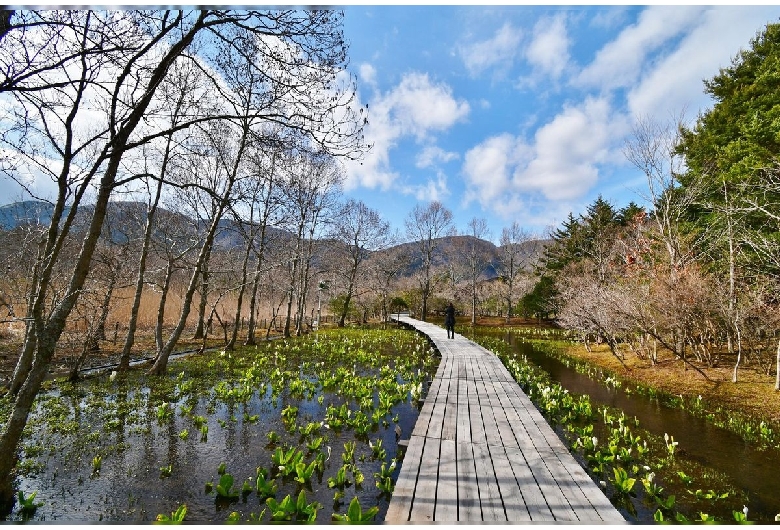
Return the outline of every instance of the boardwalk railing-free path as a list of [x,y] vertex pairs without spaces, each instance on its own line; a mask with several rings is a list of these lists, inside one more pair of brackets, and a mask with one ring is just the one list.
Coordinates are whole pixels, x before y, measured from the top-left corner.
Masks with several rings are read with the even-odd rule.
[[572,522],[625,523],[624,519],[576,461],[497,357],[493,353],[460,335],[448,340],[444,328],[404,316],[395,317],[399,322],[413,327],[425,334],[436,344],[442,358],[411,436],[385,520],[390,523],[479,521],[492,522]]

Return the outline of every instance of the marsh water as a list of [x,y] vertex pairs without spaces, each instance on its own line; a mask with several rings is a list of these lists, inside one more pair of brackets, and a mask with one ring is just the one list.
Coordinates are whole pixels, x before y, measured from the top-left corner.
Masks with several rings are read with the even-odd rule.
[[[622,410],[627,417],[638,419],[641,428],[661,437],[668,433],[678,443],[677,458],[694,462],[703,470],[712,470],[725,475],[734,489],[746,494],[750,521],[774,521],[775,515],[780,513],[780,471],[780,452],[776,449],[760,449],[744,440],[735,433],[716,426],[682,409],[665,406],[657,400],[635,393],[626,393],[624,389],[606,385],[602,377],[593,377],[579,372],[557,359],[534,349],[529,343],[510,333],[502,337],[512,345],[515,352],[526,356],[529,361],[545,371],[551,379],[573,394],[590,396],[591,403],[595,406],[607,406]],[[695,477],[692,489],[709,490],[706,477]],[[744,507],[740,504],[728,507],[738,511]],[[717,501],[724,505],[730,505],[729,498]],[[647,520],[648,514],[642,517],[640,506],[640,519]]]
[[[108,373],[60,392],[56,386],[41,397],[32,433],[25,439],[21,477],[17,488],[28,495],[34,492],[41,504],[31,516],[16,508],[7,521],[107,523],[148,523],[161,514],[170,516],[180,505],[187,505],[186,522],[227,522],[235,511],[239,521],[270,522],[272,508],[255,487],[260,467],[275,480],[277,503],[289,494],[294,502],[303,491],[306,504],[319,503],[316,522],[329,522],[332,514],[345,514],[352,498],[357,497],[363,509],[378,507],[377,521],[385,514],[391,496],[376,486],[375,473],[387,468],[398,452],[399,441],[409,437],[419,412],[420,400],[438,363],[425,341],[411,332],[396,331],[364,343],[359,333],[333,339],[341,351],[317,356],[327,342],[277,344],[275,352],[254,356],[234,372],[228,355],[212,352],[171,365],[169,382],[156,386],[110,379]],[[274,461],[274,452],[294,448],[303,454],[302,462],[309,465],[320,455],[324,464],[305,481]],[[347,467],[346,482],[331,488],[328,483],[345,464],[346,444],[354,444],[354,454]],[[217,487],[224,473],[233,476],[232,496],[216,495]],[[211,382],[197,386],[209,371],[221,374]],[[349,411],[339,427],[336,410]],[[316,352],[304,358],[300,352],[307,348]],[[240,493],[245,480],[253,489]],[[401,466],[396,466],[391,479],[396,480]],[[301,522],[300,513],[291,518]]]
[[[65,424],[74,426],[70,432],[59,423],[56,430],[42,424],[25,445],[25,461],[31,463],[19,483],[19,489],[29,494],[37,490],[36,500],[43,503],[28,520],[39,522],[150,522],[159,514],[170,514],[181,505],[187,505],[187,522],[225,522],[232,512],[239,512],[243,521],[252,520],[269,506],[255,491],[226,500],[207,490],[207,483],[217,484],[220,465],[235,478],[235,489],[245,481],[254,482],[258,467],[273,469],[272,453],[276,447],[299,447],[309,462],[318,451],[329,454],[323,469],[304,484],[291,476],[277,476],[277,499],[304,491],[307,503],[318,502],[321,506],[318,522],[330,521],[331,513],[345,513],[350,500],[357,496],[363,508],[379,507],[376,520],[381,521],[388,508],[390,495],[375,488],[374,474],[397,453],[400,440],[409,437],[419,412],[419,400],[411,399],[395,404],[383,420],[362,437],[350,429],[323,429],[324,444],[317,450],[306,449],[312,438],[295,429],[288,430],[279,413],[285,406],[296,405],[298,427],[321,421],[330,405],[348,404],[354,412],[363,408],[336,388],[297,396],[289,389],[273,391],[271,385],[260,387],[245,404],[236,405],[208,394],[192,394],[167,404],[145,387],[129,388],[111,382],[101,395],[78,390],[62,397],[53,389],[47,397],[67,412]],[[773,521],[780,508],[780,475],[777,471],[780,450],[759,450],[736,435],[682,410],[666,407],[657,400],[605,385],[599,377],[592,378],[535,349],[510,333],[502,338],[572,394],[587,394],[594,406],[611,406],[638,420],[642,428],[660,437],[667,433],[679,442],[677,458],[694,462],[703,470],[692,487],[706,490],[709,470],[726,477],[730,486],[746,500],[751,521]],[[364,476],[363,484],[353,483],[340,489],[328,487],[328,481],[343,464],[344,443],[357,441],[354,465]],[[631,521],[650,522],[653,510],[638,503],[634,514],[621,510]],[[723,513],[743,508],[735,495],[720,502]],[[420,363],[416,373],[427,370],[423,388],[435,369],[435,363]],[[371,379],[378,370],[361,368],[349,358],[349,366]],[[371,450],[380,440],[388,456],[379,459]],[[287,374],[291,380],[312,378],[301,370]],[[268,431],[278,432],[279,440],[269,442]],[[17,511],[8,520],[25,519]],[[96,472],[94,457],[103,457]],[[391,475],[394,482],[400,471],[399,465]],[[206,427],[197,428],[197,417]],[[376,405],[378,393],[369,400]],[[668,493],[676,485],[668,483]]]

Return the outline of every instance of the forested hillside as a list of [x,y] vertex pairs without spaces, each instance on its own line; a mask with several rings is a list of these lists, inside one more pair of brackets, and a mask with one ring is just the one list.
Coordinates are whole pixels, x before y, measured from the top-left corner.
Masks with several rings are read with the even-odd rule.
[[560,325],[580,331],[584,340],[606,342],[615,356],[635,355],[655,364],[659,350],[668,351],[691,367],[733,365],[732,380],[737,383],[740,369],[747,361],[753,369],[777,376],[775,388],[780,390],[780,286],[778,282],[780,267],[780,135],[780,25],[768,25],[732,63],[703,84],[716,103],[711,109],[701,114],[693,125],[650,118],[639,120],[625,149],[626,156],[647,178],[648,207],[632,204],[620,208],[601,196],[579,215],[572,214],[553,234],[554,243],[546,253],[534,303],[556,314]]

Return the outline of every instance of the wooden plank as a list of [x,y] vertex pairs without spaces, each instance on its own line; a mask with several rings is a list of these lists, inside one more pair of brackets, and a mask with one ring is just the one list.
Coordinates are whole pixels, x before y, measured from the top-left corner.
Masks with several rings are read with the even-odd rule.
[[501,382],[486,383],[486,390],[489,394],[491,403],[502,443],[503,447],[517,447],[518,445],[507,416],[507,413],[503,404],[506,403],[506,397],[501,388]]
[[525,502],[522,493],[514,474],[504,447],[496,446],[489,446],[489,449],[497,482],[506,516],[509,521],[532,521]]
[[[591,505],[581,491],[578,493],[573,489],[569,473],[561,459],[564,455],[574,460],[565,448],[559,447],[554,451],[550,446],[550,441],[538,424],[533,419],[531,414],[518,415],[518,418],[527,431],[531,444],[527,444],[524,456],[551,509],[556,520],[574,521],[579,519],[577,512],[581,512],[585,504]],[[598,513],[590,507],[590,514]],[[547,426],[548,430],[555,436],[551,428]],[[533,445],[533,450],[527,445]]]
[[458,379],[467,379],[467,365],[466,367],[467,358],[464,356],[459,356],[457,359],[457,363],[458,367],[457,374]]
[[458,402],[456,422],[456,441],[458,444],[471,443],[472,439],[471,434],[471,424],[469,414],[469,410],[468,381],[464,378],[459,378],[458,383],[458,391],[457,396]]
[[568,521],[570,522],[579,520],[570,505],[568,500],[560,489],[552,473],[548,468],[541,455],[537,452],[532,451],[528,451],[523,453],[529,468],[545,499],[555,521]]
[[456,440],[457,422],[457,412],[459,407],[458,400],[458,390],[459,380],[456,378],[450,380],[450,384],[448,393],[446,397],[446,407],[444,414],[441,436],[442,439],[450,440],[454,442]]
[[433,411],[435,401],[426,400],[423,404],[412,432],[412,436],[424,437],[427,433]]
[[438,479],[438,468],[440,443],[440,439],[428,438],[424,438],[424,444],[414,496],[409,521],[416,522],[430,522],[434,521],[436,488]]
[[394,489],[385,519],[390,522],[405,522],[409,520],[420,465],[422,457],[422,451],[424,447],[424,438],[416,436],[412,436],[409,441],[409,445],[403,459],[399,462],[401,467]]
[[552,514],[543,494],[530,469],[526,461],[522,450],[518,448],[507,448],[506,451],[509,463],[519,488],[522,493],[526,508],[532,521],[548,521],[553,520]]
[[457,340],[447,339],[444,328],[405,317],[404,322],[427,334],[443,356],[431,385],[412,435],[386,518],[388,522],[475,521],[592,521],[623,522],[623,518],[580,466],[495,355],[460,335]]
[[483,444],[474,444],[473,449],[478,487],[483,520],[491,522],[507,520],[504,510],[499,488],[495,478],[495,474],[487,445]]
[[487,439],[479,401],[479,396],[477,392],[477,386],[476,381],[472,380],[467,381],[469,404],[469,412],[472,442],[476,444],[487,444]]
[[454,440],[442,439],[440,447],[438,478],[436,489],[436,502],[434,520],[444,522],[452,522],[458,520],[458,483],[457,464],[456,445]]
[[467,522],[483,520],[479,496],[479,491],[472,444],[468,443],[458,443],[457,448],[458,501],[458,520]]
[[540,452],[541,458],[551,467],[556,464],[555,468],[554,477],[557,485],[562,493],[566,498],[571,508],[578,520],[592,520],[597,513],[587,498],[577,486],[574,482],[571,477],[553,451],[548,450]]
[[447,395],[452,379],[442,379],[440,390],[436,397],[431,418],[426,436],[428,437],[441,438],[447,404]]
[[483,420],[486,438],[488,445],[502,445],[501,435],[500,435],[496,419],[488,392],[487,387],[490,384],[483,381],[477,381],[476,384],[480,402],[479,407]]

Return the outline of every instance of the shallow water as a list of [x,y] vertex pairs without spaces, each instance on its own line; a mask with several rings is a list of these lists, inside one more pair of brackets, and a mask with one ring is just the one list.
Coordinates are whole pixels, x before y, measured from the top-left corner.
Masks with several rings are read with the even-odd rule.
[[[759,449],[732,432],[716,426],[684,410],[665,406],[658,401],[639,394],[628,394],[621,388],[607,387],[602,380],[596,380],[535,349],[528,343],[508,333],[503,338],[513,346],[515,352],[526,355],[529,361],[549,374],[552,380],[573,394],[588,395],[594,407],[601,406],[613,407],[623,411],[627,417],[638,419],[641,428],[662,437],[666,432],[678,442],[677,458],[683,458],[727,475],[730,484],[736,489],[745,493],[748,499],[749,517],[751,521],[773,521],[776,514],[780,513],[780,474],[776,468],[780,459],[780,451],[776,449]],[[694,488],[708,489],[700,481]],[[740,511],[742,505],[729,507]],[[729,504],[727,499],[719,502]]]
[[[187,396],[169,404],[170,413],[160,417],[156,406],[139,407],[139,403],[151,403],[148,387],[137,391],[111,391],[104,397],[97,398],[85,390],[72,397],[57,400],[57,404],[68,411],[60,425],[70,422],[79,425],[79,440],[74,440],[72,435],[53,432],[44,425],[26,440],[25,446],[35,448],[34,454],[26,456],[38,465],[39,471],[28,473],[19,481],[19,489],[27,493],[38,491],[36,500],[44,503],[29,520],[37,522],[98,522],[149,523],[159,514],[171,515],[182,503],[187,505],[186,522],[225,522],[232,511],[240,512],[242,522],[260,514],[268,504],[254,492],[229,500],[218,499],[214,492],[206,493],[206,482],[219,483],[218,467],[224,462],[225,472],[234,476],[234,489],[240,489],[246,478],[254,485],[258,467],[276,469],[271,457],[275,448],[295,446],[304,452],[304,463],[312,462],[317,452],[307,450],[305,438],[298,432],[287,432],[279,411],[288,406],[298,407],[296,426],[322,421],[329,404],[339,407],[344,402],[355,412],[360,407],[341,393],[339,388],[329,391],[318,390],[309,398],[291,395],[288,389],[274,395],[270,383],[261,390],[256,390],[246,404],[230,405],[211,394],[199,397]],[[278,502],[289,494],[295,499],[304,490],[308,504],[317,500],[322,506],[317,515],[317,522],[330,522],[332,513],[345,513],[352,498],[357,496],[363,509],[378,505],[377,521],[386,513],[390,497],[375,487],[375,475],[384,461],[374,457],[368,441],[382,440],[387,462],[397,453],[399,439],[408,438],[419,412],[418,401],[408,400],[395,405],[381,423],[365,437],[356,436],[351,428],[335,429],[321,428],[319,435],[327,437],[320,450],[330,454],[321,473],[315,471],[309,483],[299,484],[292,476],[276,478]],[[356,441],[355,464],[365,478],[363,484],[344,487],[342,500],[334,501],[335,488],[329,488],[327,482],[343,464],[344,442]],[[195,417],[202,417],[209,430],[204,437],[194,422]],[[103,457],[99,472],[93,472],[93,459],[98,453]],[[272,430],[281,438],[276,444],[270,444],[267,435]],[[113,400],[109,407],[95,406],[94,399]],[[18,508],[7,520],[22,520]],[[170,476],[164,476],[160,468],[172,465]],[[374,369],[356,366],[359,372],[371,373]],[[267,509],[263,521],[268,522],[271,511]],[[393,476],[394,482],[401,469],[398,465]],[[378,392],[374,392],[374,403],[378,402]],[[58,398],[54,390],[49,397]]]

